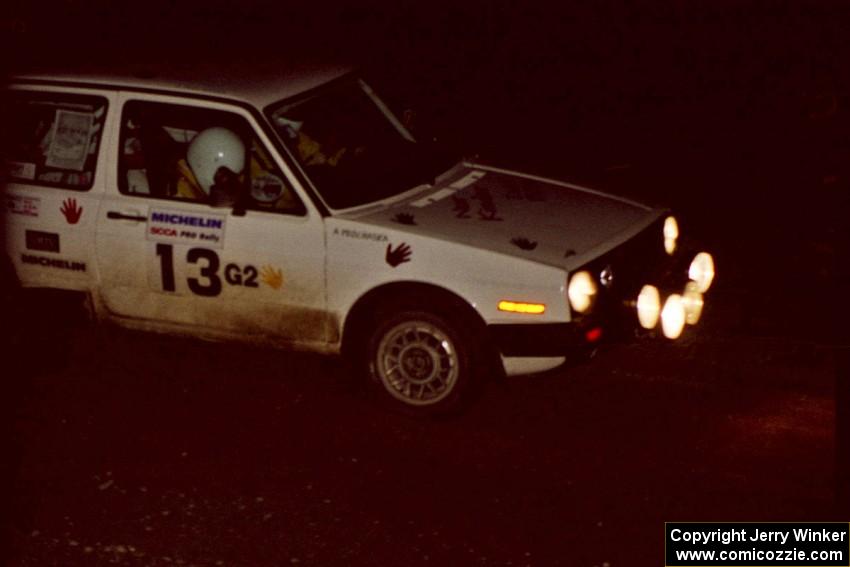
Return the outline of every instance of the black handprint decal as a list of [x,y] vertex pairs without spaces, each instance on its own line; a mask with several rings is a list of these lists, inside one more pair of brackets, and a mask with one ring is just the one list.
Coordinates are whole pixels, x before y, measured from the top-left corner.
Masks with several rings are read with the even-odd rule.
[[406,225],[416,225],[415,218],[413,214],[409,213],[397,213],[393,219],[395,222]]
[[401,243],[399,246],[393,249],[391,244],[387,244],[385,260],[390,266],[394,268],[403,263],[410,261],[410,257],[412,253],[410,246],[405,243]]
[[480,187],[476,189],[474,199],[479,200],[480,204],[478,212],[479,217],[483,220],[492,221],[501,221],[503,218],[498,217],[498,213],[491,194],[486,188]]
[[469,213],[470,209],[470,205],[468,201],[464,198],[457,196],[452,196],[454,203],[453,213],[455,212],[457,218],[470,218]]
[[530,251],[536,248],[538,243],[535,241],[531,241],[524,237],[515,237],[510,241],[515,245],[521,249]]

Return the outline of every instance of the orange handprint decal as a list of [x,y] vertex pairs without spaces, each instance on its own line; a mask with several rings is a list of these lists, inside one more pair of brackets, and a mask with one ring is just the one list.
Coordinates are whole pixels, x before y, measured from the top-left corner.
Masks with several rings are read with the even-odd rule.
[[282,271],[271,266],[266,265],[261,268],[260,274],[262,281],[274,289],[280,289],[283,283],[283,278]]
[[69,224],[75,224],[79,221],[83,211],[82,207],[77,205],[76,199],[72,198],[64,199],[60,212],[65,216],[66,220]]

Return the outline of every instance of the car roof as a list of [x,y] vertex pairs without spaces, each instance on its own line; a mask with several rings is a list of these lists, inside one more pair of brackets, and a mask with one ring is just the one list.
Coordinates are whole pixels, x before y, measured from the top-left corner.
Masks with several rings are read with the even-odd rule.
[[32,82],[71,85],[116,90],[153,90],[185,95],[222,97],[249,104],[261,109],[271,104],[306,92],[350,73],[355,69],[349,65],[318,62],[285,63],[276,61],[252,62],[216,62],[212,63],[184,62],[159,63],[155,66],[134,64],[94,67],[70,67],[33,69],[12,74],[11,79],[12,84]]

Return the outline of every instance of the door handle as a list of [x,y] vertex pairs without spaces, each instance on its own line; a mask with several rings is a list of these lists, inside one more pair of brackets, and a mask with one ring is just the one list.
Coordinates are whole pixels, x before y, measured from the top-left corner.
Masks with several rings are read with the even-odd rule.
[[116,211],[107,211],[107,219],[118,220],[126,220],[135,221],[139,222],[148,220],[146,216],[141,215],[137,214],[126,214]]

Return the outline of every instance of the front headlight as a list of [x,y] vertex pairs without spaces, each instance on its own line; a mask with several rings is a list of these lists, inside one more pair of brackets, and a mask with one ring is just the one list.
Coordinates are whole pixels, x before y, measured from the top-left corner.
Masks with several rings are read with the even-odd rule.
[[703,294],[698,291],[698,284],[693,281],[689,281],[686,285],[683,292],[682,299],[685,310],[687,324],[694,325],[699,321],[704,304]]
[[677,221],[675,217],[671,215],[666,218],[663,229],[664,243],[665,250],[669,256],[675,252],[679,233],[679,229]]
[[695,256],[690,265],[688,272],[689,278],[697,284],[697,291],[704,294],[710,287],[715,275],[715,270],[713,258],[711,254],[706,252],[701,252]]
[[680,295],[676,294],[672,294],[667,299],[662,309],[661,316],[662,329],[664,336],[670,339],[676,339],[681,335],[686,321],[686,313],[684,304]]
[[572,275],[569,282],[568,289],[568,297],[572,309],[579,313],[583,313],[587,311],[592,307],[597,291],[596,283],[590,273],[586,271],[581,271]]
[[661,307],[659,291],[655,286],[649,285],[644,285],[640,292],[637,301],[637,312],[640,325],[646,329],[653,329],[657,324],[659,318]]

